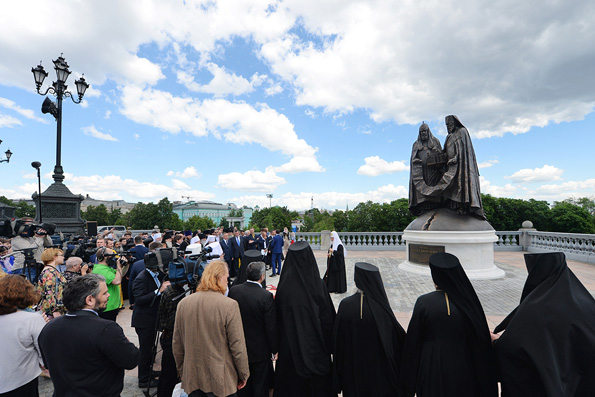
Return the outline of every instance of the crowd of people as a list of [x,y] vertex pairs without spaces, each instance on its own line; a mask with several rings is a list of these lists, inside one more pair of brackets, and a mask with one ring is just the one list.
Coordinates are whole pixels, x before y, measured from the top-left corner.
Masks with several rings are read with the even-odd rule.
[[[241,231],[221,228],[192,234],[168,232],[118,238],[109,233],[96,239],[97,249],[90,264],[75,256],[64,257],[72,248],[44,247],[46,236],[33,236],[43,266],[35,269],[35,284],[30,281],[22,262],[3,260],[0,284],[0,328],[5,348],[0,359],[0,396],[38,396],[38,377],[43,369],[49,370],[56,396],[119,396],[123,389],[124,370],[138,367],[138,387],[157,387],[157,396],[170,396],[178,383],[190,397],[235,396],[317,397],[344,396],[498,396],[498,381],[503,396],[595,396],[595,300],[568,267],[563,253],[525,254],[528,275],[519,306],[491,332],[488,327],[483,308],[457,257],[446,252],[430,256],[429,266],[436,290],[418,298],[406,331],[398,322],[391,308],[378,267],[362,261],[354,264],[355,293],[342,300],[336,312],[330,296],[331,292],[344,293],[347,289],[345,258],[348,253],[336,231],[331,234],[326,273],[322,278],[311,246],[285,230]],[[163,249],[173,248],[182,255],[196,245],[211,248],[198,284],[168,280],[161,263]],[[127,296],[132,310],[132,325],[138,337],[138,347],[129,341],[116,321]],[[160,372],[153,371],[157,333],[162,351]],[[274,294],[266,289],[267,267],[271,277],[281,276]],[[0,241],[8,253],[16,238]]]

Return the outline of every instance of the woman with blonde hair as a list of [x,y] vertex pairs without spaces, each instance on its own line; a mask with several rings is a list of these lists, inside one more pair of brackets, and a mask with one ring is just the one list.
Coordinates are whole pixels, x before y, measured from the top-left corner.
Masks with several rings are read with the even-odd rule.
[[38,282],[37,289],[41,297],[37,310],[41,311],[50,319],[54,318],[66,313],[66,309],[63,304],[62,299],[63,288],[66,284],[66,280],[62,274],[56,268],[64,263],[64,255],[62,250],[55,248],[48,248],[41,254],[41,259],[44,264],[43,270],[41,272]]
[[238,304],[235,300],[227,297],[228,267],[226,261],[216,260],[207,265],[195,293],[183,299],[177,307],[173,338],[173,353],[178,371],[181,376],[183,389],[190,393],[190,397],[215,395],[220,396],[234,395],[240,389],[244,387],[249,376],[249,367],[242,322]]

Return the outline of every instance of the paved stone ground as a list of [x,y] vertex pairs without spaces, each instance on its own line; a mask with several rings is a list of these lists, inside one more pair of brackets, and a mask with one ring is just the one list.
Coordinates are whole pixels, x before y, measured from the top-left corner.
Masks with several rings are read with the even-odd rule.
[[[346,259],[348,290],[342,294],[331,294],[336,309],[342,299],[353,294],[356,289],[353,279],[355,262],[363,261],[371,263],[379,267],[391,305],[399,322],[406,330],[417,296],[433,291],[434,285],[430,276],[419,275],[398,269],[398,264],[405,260],[405,251],[386,251],[382,252],[362,251],[350,251]],[[485,311],[490,329],[494,328],[519,302],[522,289],[527,275],[522,252],[495,252],[495,264],[507,273],[504,278],[493,280],[478,280],[472,282]],[[595,296],[595,266],[575,261],[568,261],[568,265],[589,291]],[[126,372],[124,380],[125,384],[122,397],[144,396],[143,392],[137,386],[136,369]],[[132,311],[126,308],[121,311],[118,317],[118,323],[122,326],[127,337],[138,346],[138,340],[135,331],[130,325]],[[51,380],[40,377],[40,397],[51,397],[53,392]],[[321,275],[326,271],[326,256],[324,251],[314,251]],[[280,277],[267,278],[267,284],[276,287]]]

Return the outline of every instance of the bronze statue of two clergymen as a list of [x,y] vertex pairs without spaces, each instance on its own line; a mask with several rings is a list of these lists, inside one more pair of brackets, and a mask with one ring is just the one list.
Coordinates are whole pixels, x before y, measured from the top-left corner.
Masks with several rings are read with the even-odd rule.
[[433,136],[428,125],[424,123],[420,126],[418,138],[413,145],[411,157],[409,203],[411,213],[418,216],[428,211],[441,208],[448,208],[459,214],[469,214],[485,220],[481,199],[478,167],[472,143],[468,132],[456,115],[450,115],[445,118],[448,133],[443,150],[438,139]]

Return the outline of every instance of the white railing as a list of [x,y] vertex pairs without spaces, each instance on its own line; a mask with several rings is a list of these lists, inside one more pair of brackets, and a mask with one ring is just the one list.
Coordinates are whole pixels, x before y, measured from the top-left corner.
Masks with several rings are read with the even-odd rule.
[[[538,252],[563,251],[569,259],[595,263],[595,234],[544,232],[523,229],[518,231],[495,231],[498,239],[494,244],[494,250],[499,251],[519,251]],[[366,250],[375,251],[406,250],[406,243],[403,237],[403,232],[338,232],[345,247],[352,250]],[[330,232],[327,231],[324,239],[321,232],[299,232],[295,234],[298,241],[305,240],[309,242],[313,249],[327,249],[326,244],[330,245]]]
[[404,232],[338,232],[339,236],[344,245],[347,249],[358,250],[406,250],[406,244],[402,237]]
[[307,241],[313,249],[320,249],[321,239],[321,233],[319,232],[300,232],[296,233],[296,240],[299,241]]
[[584,261],[591,263],[595,263],[595,234],[566,233],[531,231],[528,232],[530,242],[527,251],[532,252],[539,252],[560,251],[564,252],[569,259]]
[[520,239],[523,232],[519,231],[495,231],[498,239],[494,244],[494,249],[498,251],[522,251],[523,247],[520,243]]

